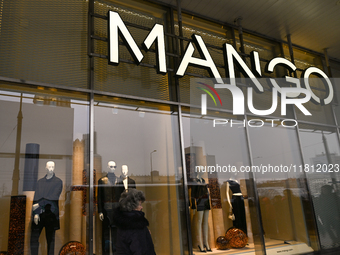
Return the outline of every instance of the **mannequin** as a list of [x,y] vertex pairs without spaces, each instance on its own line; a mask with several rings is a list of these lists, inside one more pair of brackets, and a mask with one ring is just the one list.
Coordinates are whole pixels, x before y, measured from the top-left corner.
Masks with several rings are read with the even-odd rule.
[[102,222],[102,255],[110,255],[110,245],[114,254],[116,250],[116,243],[117,229],[115,225],[113,225],[113,210],[119,206],[119,200],[121,193],[125,190],[119,186],[120,179],[115,175],[116,165],[115,161],[109,161],[107,166],[108,170],[107,175],[103,177],[98,180],[98,210],[99,218]]
[[[209,212],[211,208],[210,205],[210,196],[208,186],[205,181],[202,177],[203,173],[202,168],[197,173],[196,178],[193,179],[194,184],[192,185],[191,192],[191,209],[196,210],[193,219],[193,223],[194,231],[197,237],[198,243],[198,247],[201,252],[211,251],[208,241],[208,224]],[[202,227],[203,229],[203,237],[202,234]]]
[[63,185],[62,180],[55,176],[55,163],[52,161],[48,161],[46,164],[46,168],[47,174],[36,183],[35,194],[34,194],[32,210],[33,209],[32,215],[33,217],[31,237],[30,245],[31,243],[31,255],[38,255],[39,245],[39,237],[44,227],[45,227],[46,238],[47,242],[47,255],[54,255],[55,233],[56,230],[60,229],[59,216],[59,206],[58,202],[62,189]]
[[[245,211],[244,200],[243,196],[241,192],[240,185],[237,181],[238,180],[230,179],[227,182],[226,192],[226,196],[230,207],[230,217],[233,221],[233,226],[242,230],[247,234],[247,228]],[[230,201],[230,196],[229,194],[231,190],[232,194],[231,200]]]
[[128,176],[128,166],[126,165],[122,165],[122,171],[121,180],[119,184],[119,186],[120,186],[124,187],[124,191],[127,191],[127,189],[132,188],[136,189],[136,186],[135,181]]

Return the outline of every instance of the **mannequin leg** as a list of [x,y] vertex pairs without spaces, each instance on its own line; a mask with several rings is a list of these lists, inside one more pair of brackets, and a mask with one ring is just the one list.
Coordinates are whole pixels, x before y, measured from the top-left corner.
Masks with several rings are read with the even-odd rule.
[[113,226],[111,228],[111,247],[113,254],[114,255],[116,251],[116,247],[117,231],[117,227]]
[[107,218],[104,218],[104,221],[102,223],[102,254],[105,255],[110,255],[110,227],[109,222]]
[[46,239],[47,243],[47,251],[48,249],[47,254],[50,255],[54,255],[55,239],[55,230],[53,229],[54,230],[49,230],[49,231],[45,228]]
[[207,249],[208,250],[210,250],[209,242],[208,241],[208,232],[209,228],[208,224],[209,216],[209,210],[204,210],[203,219],[203,242]]
[[41,225],[36,226],[34,222],[31,223],[35,225],[32,226],[31,238],[30,242],[31,250],[31,255],[38,255],[39,245],[39,238],[43,228]]
[[202,222],[204,211],[196,211],[195,216],[195,227],[197,240],[199,245],[201,249],[204,249],[203,245],[202,232]]

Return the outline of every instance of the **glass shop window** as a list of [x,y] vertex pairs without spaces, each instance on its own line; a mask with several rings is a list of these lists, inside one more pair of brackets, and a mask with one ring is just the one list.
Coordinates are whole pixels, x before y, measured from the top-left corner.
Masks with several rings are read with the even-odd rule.
[[340,156],[339,141],[336,133],[336,129],[305,124],[300,126],[300,134],[305,166],[308,167],[305,172],[313,202],[315,217],[317,225],[321,247],[323,249],[335,248],[340,246],[340,227],[339,223],[340,207],[340,184],[339,172]]
[[[301,168],[303,162],[300,156],[298,140],[295,127],[283,127],[279,121],[275,120],[271,123],[266,123],[260,128],[249,128],[250,141],[254,166],[262,170],[255,173],[256,182],[260,205],[266,250],[270,254],[276,254],[288,249],[289,254],[301,254],[311,252],[318,249],[316,237],[317,233],[313,218],[311,201],[309,200],[305,177]],[[295,125],[292,123],[286,122],[285,125]]]
[[252,212],[255,207],[253,197],[249,188],[249,177],[247,173],[241,173],[239,168],[250,165],[245,135],[245,129],[241,127],[232,128],[229,123],[213,128],[214,119],[232,119],[237,122],[238,120],[233,118],[231,114],[208,111],[206,116],[200,116],[200,109],[183,109],[183,125],[186,167],[189,193],[192,243],[194,254],[212,250],[221,254],[230,254],[246,252],[255,252],[253,229],[257,223],[251,217],[256,216]]
[[[187,254],[187,241],[184,200],[182,192],[183,184],[179,142],[178,119],[178,112],[176,107],[139,101],[126,100],[119,98],[110,98],[97,96],[95,106],[95,128],[94,167],[96,174],[96,195],[97,207],[95,215],[95,254],[114,254],[115,251],[127,254],[135,249],[145,249],[139,246],[127,248],[126,243],[138,243],[139,239],[133,237],[137,227],[134,210],[137,209],[136,205],[129,208],[124,206],[123,202],[119,203],[120,199],[132,189],[143,191],[146,200],[142,204],[144,217],[150,222],[148,228],[151,234],[151,240],[146,241],[146,246],[158,254]],[[139,238],[150,238],[150,234],[142,232]],[[125,226],[123,222],[130,222]]]
[[86,196],[87,186],[87,175],[85,159],[87,149],[88,125],[88,106],[85,95],[60,91],[55,89],[34,88],[1,83],[0,88],[0,170],[1,174],[0,187],[0,251],[9,254],[66,254],[70,251],[84,253],[86,249],[88,211],[87,206],[88,200]]

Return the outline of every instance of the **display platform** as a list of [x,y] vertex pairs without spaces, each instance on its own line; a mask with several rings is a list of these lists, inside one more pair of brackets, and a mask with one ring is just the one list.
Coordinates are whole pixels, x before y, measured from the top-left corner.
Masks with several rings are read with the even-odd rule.
[[[281,240],[269,239],[265,238],[266,246],[266,251],[267,255],[275,255],[280,254],[289,255],[298,254],[302,254],[310,252],[313,252],[313,249],[306,244],[301,242],[291,241],[286,241],[286,244],[285,242]],[[206,253],[205,254],[226,254],[239,255],[243,254],[250,255],[255,255],[255,251],[254,244],[249,244],[245,247],[240,249],[232,249],[224,250],[212,249],[212,252]],[[205,253],[199,251],[195,249],[193,253],[195,255],[199,255]]]
[[265,239],[266,245],[266,249],[267,255],[286,254],[284,255],[302,254],[310,252],[314,252],[312,251],[314,250],[305,243],[294,241],[285,241],[285,243],[281,240]]

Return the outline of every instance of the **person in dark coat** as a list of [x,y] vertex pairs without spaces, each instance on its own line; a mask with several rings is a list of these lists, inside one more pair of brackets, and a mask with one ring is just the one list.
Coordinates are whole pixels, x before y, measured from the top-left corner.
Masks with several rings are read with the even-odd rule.
[[139,190],[133,189],[128,189],[127,192],[122,192],[119,202],[119,206],[114,212],[114,223],[118,228],[117,232],[116,255],[156,255],[153,243],[149,229],[148,230],[149,223],[145,216],[144,212],[142,212],[142,203],[146,200],[143,192]]

